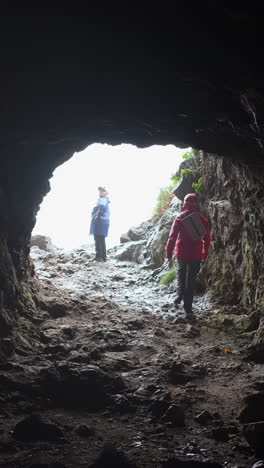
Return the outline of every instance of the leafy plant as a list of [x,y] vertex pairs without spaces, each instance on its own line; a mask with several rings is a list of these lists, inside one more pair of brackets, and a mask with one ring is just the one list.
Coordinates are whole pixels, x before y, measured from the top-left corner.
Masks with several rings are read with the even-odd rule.
[[162,275],[158,284],[161,285],[167,285],[171,283],[176,277],[176,268],[174,267],[167,272]]
[[156,205],[153,211],[153,216],[161,217],[163,214],[168,208],[174,195],[172,191],[174,187],[174,185],[170,185],[170,186],[160,188],[159,194],[158,196]]
[[173,183],[175,186],[177,184],[179,180],[179,176],[177,176],[173,174],[170,178],[170,179]]
[[193,183],[192,185],[194,189],[197,194],[201,195],[203,191],[203,177],[200,177],[197,182],[198,183]]
[[183,177],[187,177],[189,175],[194,173],[194,170],[187,168],[181,170],[181,174]]
[[183,159],[186,160],[192,157],[193,157],[193,151],[188,151],[190,152],[185,152],[182,156]]

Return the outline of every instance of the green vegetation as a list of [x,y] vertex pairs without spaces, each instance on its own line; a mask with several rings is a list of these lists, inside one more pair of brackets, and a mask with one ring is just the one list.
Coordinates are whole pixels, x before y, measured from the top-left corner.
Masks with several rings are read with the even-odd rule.
[[187,168],[186,169],[182,169],[181,172],[181,176],[183,177],[187,177],[195,172],[197,171]]
[[169,271],[162,275],[160,280],[158,284],[161,285],[167,285],[171,283],[176,277],[176,269],[175,267],[169,270]]
[[170,179],[173,183],[175,186],[179,181],[180,177],[172,174],[172,177],[171,175]]
[[193,150],[192,150],[188,152],[185,152],[182,156],[183,159],[186,160],[192,157],[193,157]]
[[160,217],[163,215],[163,214],[168,208],[174,195],[172,191],[174,187],[174,183],[172,186],[172,184],[168,186],[160,188],[159,194],[158,196],[156,205],[153,211],[153,216]]
[[[172,184],[165,187],[160,188],[160,191],[157,200],[156,205],[153,210],[153,216],[159,218],[160,218],[169,207],[174,195],[172,191],[179,181],[181,177],[188,177],[189,175],[197,173],[199,169],[197,162],[196,163],[197,169],[192,169],[188,168],[182,169],[178,175],[172,174],[170,178]],[[204,178],[200,177],[197,182],[192,184],[194,189],[197,194],[201,195],[203,188],[203,179]],[[182,155],[182,158],[186,160],[199,155],[199,151],[194,149],[190,150]]]
[[192,185],[194,189],[197,194],[201,195],[203,190],[203,177],[200,177],[197,182],[198,183],[193,183]]

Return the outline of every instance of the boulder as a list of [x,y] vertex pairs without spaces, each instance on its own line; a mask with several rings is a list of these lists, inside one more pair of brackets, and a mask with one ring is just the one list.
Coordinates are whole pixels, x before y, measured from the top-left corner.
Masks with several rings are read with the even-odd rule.
[[87,424],[81,424],[83,425],[79,425],[75,430],[76,434],[77,434],[81,437],[88,438],[86,437],[90,437],[94,435],[95,435],[95,427],[86,425]]
[[56,441],[63,437],[63,433],[61,429],[57,425],[50,421],[37,414],[27,417],[21,421],[16,425],[14,429],[13,436],[15,439],[27,442],[34,441]]
[[100,454],[93,464],[87,468],[108,468],[112,467],[117,468],[136,468],[136,465],[128,460],[127,455],[121,450],[116,448],[109,445],[110,446],[105,446]]
[[142,254],[143,249],[146,245],[146,241],[145,240],[141,240],[139,241],[132,242],[127,242],[119,248],[115,254],[112,256],[116,259],[122,261],[129,261],[137,263],[141,263],[143,259]]
[[264,421],[260,421],[260,422],[251,423],[243,426],[243,434],[249,444],[253,450],[254,450],[257,457],[264,457]]
[[195,419],[199,424],[204,425],[208,424],[208,422],[212,421],[213,417],[207,410],[203,411],[197,415],[196,415]]
[[261,318],[260,322],[259,327],[248,349],[249,354],[250,358],[256,362],[260,363],[264,363],[264,318]]
[[35,235],[31,237],[30,243],[30,247],[36,246],[37,247],[41,250],[48,251],[53,250],[54,246],[52,244],[51,238],[47,236],[41,235]]
[[[184,197],[189,193],[193,193],[196,191],[193,187],[193,183],[196,183],[201,175],[196,162],[193,157],[182,162],[176,175],[180,176],[179,182],[176,185],[173,192],[177,198],[183,201]],[[185,174],[180,171],[184,170],[186,169],[192,171]]]
[[38,383],[45,394],[58,405],[68,408],[83,408],[90,409],[94,411],[106,408],[111,401],[111,395],[119,393],[124,389],[124,384],[122,378],[111,373],[104,371],[97,366],[75,363],[66,361],[62,361],[59,366],[55,366],[43,371]]
[[181,427],[184,426],[185,420],[185,413],[183,408],[182,407],[175,404],[171,404],[164,414],[162,419],[163,421],[172,423],[175,426]]
[[256,422],[264,420],[264,392],[257,392],[247,396],[243,401],[243,405],[240,411],[238,416],[238,420],[242,423],[249,423]]
[[134,241],[145,240],[147,235],[148,230],[151,223],[151,221],[152,220],[141,223],[139,226],[135,227],[131,227],[127,232],[127,233],[122,234],[120,238],[120,242],[123,243],[131,241]]
[[147,242],[145,251],[146,253],[145,257],[150,264],[151,264],[152,268],[156,268],[161,267],[165,259],[165,251],[166,245],[171,227],[176,215],[180,212],[180,204],[179,200],[175,196],[172,200],[169,208],[161,217],[156,224],[149,233],[147,238]]

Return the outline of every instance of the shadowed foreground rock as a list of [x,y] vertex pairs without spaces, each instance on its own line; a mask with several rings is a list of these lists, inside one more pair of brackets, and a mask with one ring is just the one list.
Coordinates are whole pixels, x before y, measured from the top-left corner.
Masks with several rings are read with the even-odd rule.
[[44,419],[39,415],[35,414],[28,417],[23,420],[16,425],[14,429],[13,437],[18,440],[30,442],[31,441],[56,441],[62,438],[64,435],[61,429],[55,424],[50,421]]

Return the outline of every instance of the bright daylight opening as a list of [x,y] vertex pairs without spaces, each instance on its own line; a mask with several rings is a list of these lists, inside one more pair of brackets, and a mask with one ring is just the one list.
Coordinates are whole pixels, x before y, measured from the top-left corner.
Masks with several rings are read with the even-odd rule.
[[142,149],[126,144],[115,146],[104,144],[93,144],[80,153],[75,153],[71,159],[56,169],[50,181],[51,189],[45,198],[39,210],[33,235],[40,234],[50,237],[55,246],[65,249],[70,249],[94,245],[94,239],[89,233],[92,208],[97,204],[99,186],[105,186],[108,191],[110,202],[110,227],[107,242],[107,248],[120,244],[120,236],[130,228],[136,226],[152,217],[154,209],[160,189],[172,184],[170,177],[174,175],[183,159],[182,155],[190,149],[180,149],[172,145],[164,146],[154,146]]

